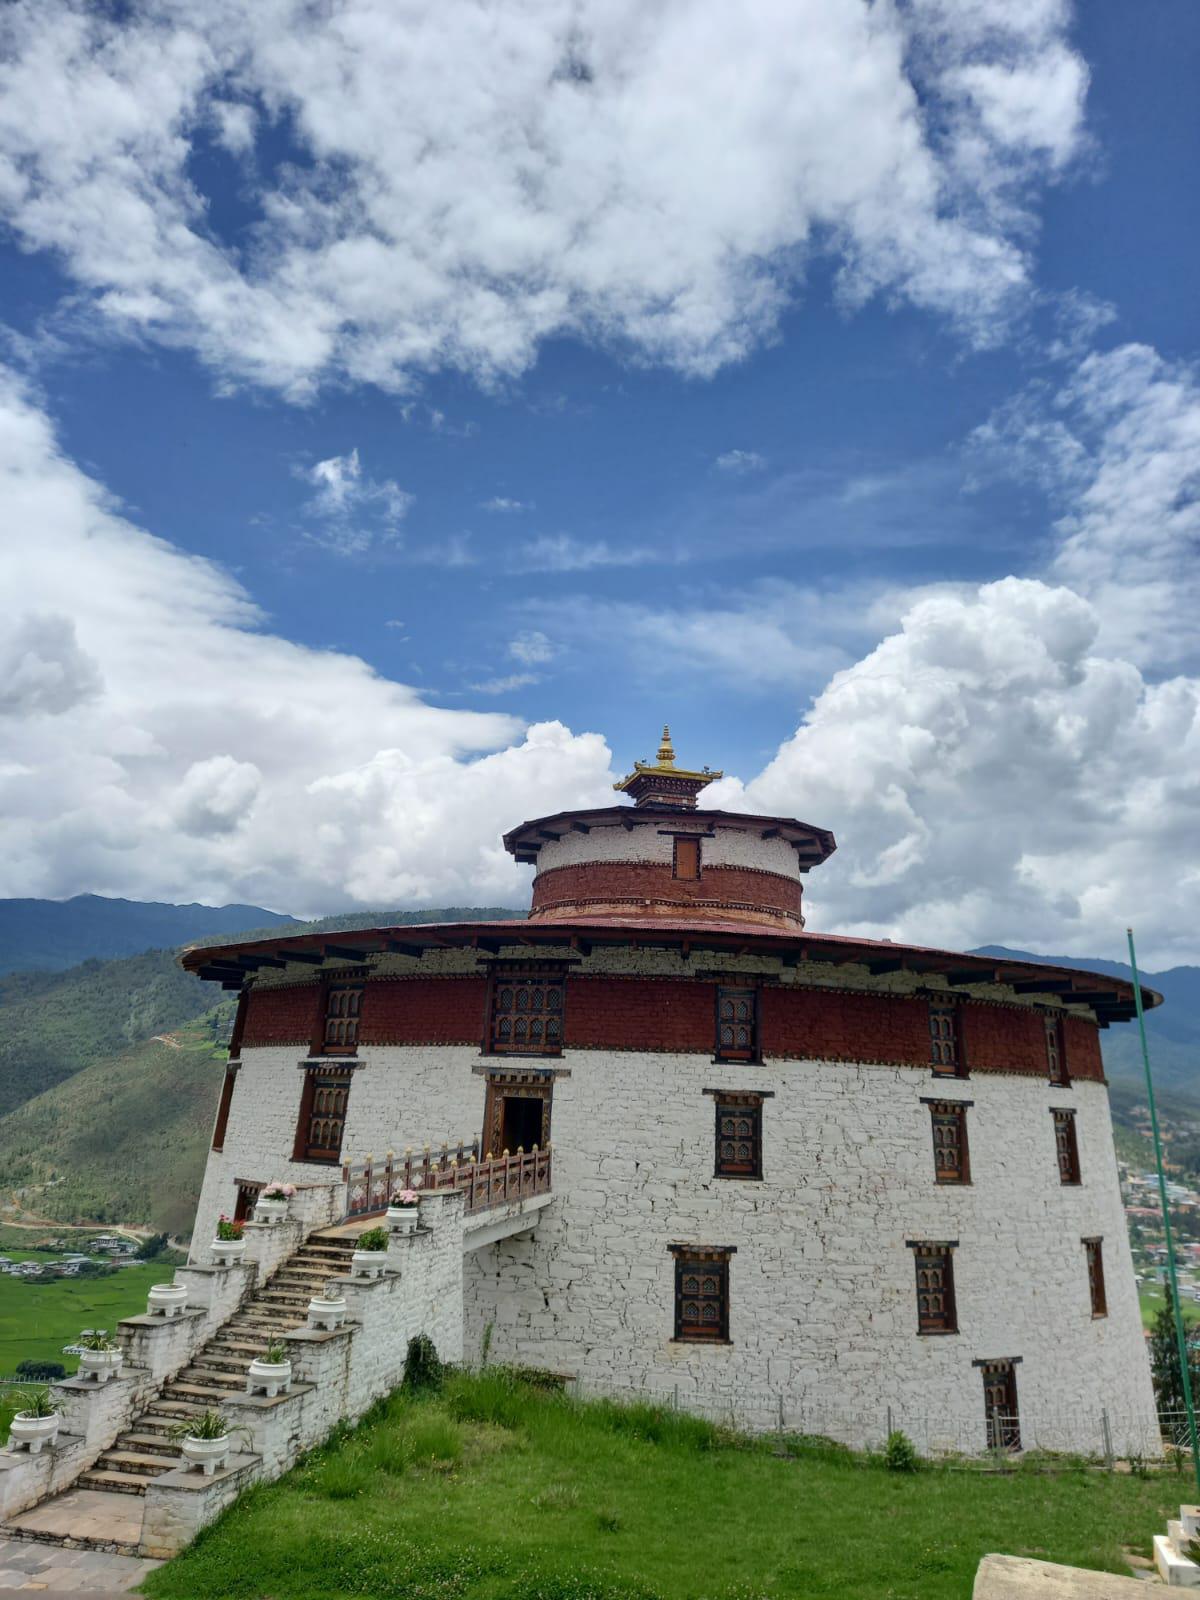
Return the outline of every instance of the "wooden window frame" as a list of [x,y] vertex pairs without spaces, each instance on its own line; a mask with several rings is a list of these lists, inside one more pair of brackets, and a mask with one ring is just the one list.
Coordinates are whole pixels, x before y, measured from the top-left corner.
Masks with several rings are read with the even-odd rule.
[[[345,1124],[354,1066],[343,1057],[333,1057],[302,1063],[302,1069],[304,1076],[292,1155],[293,1161],[309,1165],[336,1166],[341,1164],[341,1153],[345,1137]],[[315,1103],[321,1077],[345,1077],[346,1103],[341,1111],[342,1135],[335,1153],[331,1147],[326,1147],[331,1153],[313,1154],[313,1145],[309,1137],[315,1113]]]
[[538,1148],[545,1150],[550,1143],[554,1078],[540,1071],[523,1072],[498,1069],[487,1074],[481,1149],[486,1157],[504,1154],[501,1148],[505,1099],[512,1097],[542,1100],[542,1131]]
[[[677,880],[697,882],[701,880],[703,869],[701,835],[688,834],[680,835],[673,835],[672,877]],[[690,851],[694,846],[694,872],[681,871],[681,845],[685,846]]]
[[[715,990],[714,1009],[714,1052],[713,1061],[719,1063],[727,1062],[757,1064],[761,1063],[761,1013],[760,986],[751,984],[739,985],[718,983]],[[751,1049],[747,1051],[727,1051],[722,1049],[721,1037],[722,1021],[721,1011],[723,999],[730,996],[740,997],[749,996],[751,1000],[752,1018],[750,1025],[753,1035]]]
[[[763,1181],[763,1103],[766,1098],[773,1097],[769,1093],[730,1089],[705,1091],[711,1094],[714,1100],[714,1178],[733,1181]],[[733,1107],[743,1110],[749,1115],[752,1125],[750,1140],[752,1148],[751,1166],[733,1167],[722,1163],[722,1113]]]
[[[737,1247],[723,1246],[673,1245],[668,1247],[674,1261],[674,1342],[701,1345],[729,1345],[730,1281],[730,1260]],[[684,1318],[688,1300],[717,1303],[717,1320],[702,1324],[694,1319]],[[715,1292],[698,1291],[689,1296],[686,1292],[686,1275],[690,1269],[717,1278],[719,1286]]]
[[[906,1245],[913,1253],[916,1284],[917,1308],[917,1333],[922,1336],[945,1336],[959,1334],[954,1273],[954,1254],[958,1241],[907,1240]],[[941,1271],[943,1279],[939,1292],[943,1297],[943,1310],[934,1315],[922,1303],[923,1297],[933,1292],[923,1274],[935,1269]]]
[[[972,1183],[971,1174],[967,1110],[974,1104],[970,1101],[923,1098],[921,1102],[929,1108],[931,1119],[931,1132],[936,1184],[949,1186],[968,1186]],[[959,1166],[956,1175],[939,1165],[938,1121],[949,1121],[952,1118],[958,1125]]]
[[238,1068],[234,1065],[227,1065],[214,1122],[211,1146],[212,1151],[219,1152],[223,1151]]
[[[928,1018],[931,1068],[934,1076],[964,1079],[969,1076],[963,1046],[960,1004],[954,998],[932,997],[928,998]],[[946,1016],[950,1021],[949,1034],[935,1028],[935,1017]],[[947,1063],[947,1051],[951,1057]]]
[[[559,1057],[563,1054],[567,1003],[567,981],[569,969],[558,963],[520,963],[493,964],[489,976],[481,1053],[488,1056],[511,1057]],[[556,987],[560,992],[561,997],[558,1009],[544,1008],[536,1014],[545,1021],[553,1018],[558,1023],[558,1037],[554,1044],[531,1045],[527,1038],[519,1044],[499,1042],[498,1035],[503,1013],[498,1009],[500,997],[506,987],[519,988],[524,986]]]
[[[1055,1139],[1055,1152],[1061,1184],[1065,1186],[1080,1186],[1082,1181],[1075,1108],[1051,1107]],[[1065,1129],[1069,1136],[1064,1142],[1059,1135]],[[1068,1159],[1064,1165],[1064,1153]]]
[[1092,1318],[1097,1319],[1107,1318],[1108,1312],[1103,1257],[1103,1238],[1099,1236],[1085,1238],[1081,1241],[1084,1247]]
[[[321,981],[320,1000],[309,1055],[336,1058],[356,1057],[358,1052],[358,1031],[361,1024],[365,990],[364,979],[352,977],[344,978],[331,977]],[[338,1021],[353,1022],[353,1038],[351,1042],[330,1044],[328,1038],[331,1024]],[[332,1010],[335,994],[357,994],[357,1004],[352,1013],[334,1016]]]
[[1044,1023],[1048,1078],[1052,1086],[1071,1087],[1071,1080],[1066,1056],[1065,1035],[1062,1017],[1047,1015],[1043,1019]]

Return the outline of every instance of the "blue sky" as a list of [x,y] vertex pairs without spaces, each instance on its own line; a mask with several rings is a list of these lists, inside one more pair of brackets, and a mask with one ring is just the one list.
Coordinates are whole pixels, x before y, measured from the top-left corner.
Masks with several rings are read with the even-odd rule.
[[[183,714],[192,727],[176,752],[175,682],[148,688],[169,654],[164,640],[146,643],[143,716],[108,708],[126,731],[134,722],[138,750],[114,771],[127,732],[94,753],[105,796],[99,818],[67,776],[74,718],[95,710],[135,662],[107,662],[102,635],[121,609],[78,594],[60,607],[25,553],[14,576],[37,618],[61,610],[73,631],[55,671],[79,694],[53,710],[41,688],[27,705],[14,782],[31,785],[41,762],[52,776],[13,840],[4,893],[152,893],[170,898],[238,896],[306,911],[405,899],[494,898],[518,879],[491,844],[510,811],[479,818],[480,803],[528,813],[599,794],[650,749],[665,716],[682,756],[737,775],[722,799],[770,805],[833,828],[848,848],[831,880],[823,926],[1101,952],[1112,922],[1140,912],[1163,956],[1191,950],[1194,883],[1161,895],[1114,878],[1106,854],[1144,829],[1144,861],[1174,860],[1194,772],[1194,699],[1165,736],[1156,689],[1193,668],[1190,623],[1176,631],[1169,607],[1185,609],[1195,466],[1200,22],[1188,1],[1004,8],[970,2],[948,21],[936,0],[899,10],[903,59],[891,79],[886,51],[869,104],[914,93],[922,148],[903,158],[886,117],[878,130],[882,178],[864,202],[854,85],[794,130],[783,117],[822,88],[772,44],[811,27],[813,51],[852,52],[866,7],[844,0],[845,34],[815,10],[749,7],[738,76],[779,95],[780,120],[759,130],[729,114],[736,171],[722,176],[721,19],[698,25],[699,76],[683,87],[653,70],[670,51],[670,13],[632,66],[615,42],[617,7],[584,7],[582,25],[547,3],[538,27],[598,88],[623,72],[625,105],[666,132],[663,171],[560,285],[554,250],[467,147],[436,174],[439,191],[399,197],[440,225],[443,205],[464,210],[438,240],[455,300],[464,284],[496,294],[465,333],[458,307],[405,300],[406,258],[381,268],[340,254],[397,144],[380,154],[369,116],[337,165],[315,131],[331,109],[317,64],[249,38],[216,72],[173,6],[134,6],[85,29],[69,5],[16,6],[15,58],[36,82],[38,51],[49,49],[62,70],[47,90],[109,135],[124,113],[97,83],[138,87],[142,127],[104,147],[96,165],[112,184],[88,194],[58,131],[0,126],[0,159],[38,172],[22,194],[0,164],[0,201],[7,200],[0,319],[20,407],[43,427],[47,479],[68,467],[72,493],[145,536],[217,565],[207,626],[241,620],[255,634],[302,647],[286,668],[248,665],[240,677],[187,628],[168,678],[213,683],[212,700]],[[361,702],[351,731],[333,709],[307,737],[321,757],[308,767],[276,752],[263,732],[277,705],[249,706],[252,727],[232,729],[259,682],[324,705],[309,653],[360,658],[386,684],[409,686],[394,729]],[[303,298],[225,309],[219,296],[260,288],[296,237],[270,233],[272,208],[302,192],[326,253]],[[1024,590],[1009,662],[1029,652],[1029,628],[1048,652],[1044,679],[962,667],[981,638],[1004,638],[997,579],[1046,586],[1054,640],[1030,620]],[[188,225],[207,255],[172,277],[188,254],[160,240],[139,255],[133,210],[116,247],[99,209],[146,206],[166,236],[188,182],[204,208]],[[566,129],[550,114],[534,148],[549,146],[548,210],[566,214],[565,239],[590,220],[556,197],[559,172],[584,185],[591,129]],[[672,145],[672,96],[712,92],[711,177]],[[912,710],[912,739],[932,742],[903,776],[879,768],[879,730],[956,678],[947,704]],[[1120,474],[1140,474],[1154,508],[1149,562],[1124,565],[1120,506],[1139,499]],[[479,757],[521,749],[527,725],[563,724],[554,757],[529,756],[494,786]],[[913,606],[957,606],[938,634],[955,648],[914,665]],[[1150,775],[1169,804],[1114,793],[1145,743],[1166,763]],[[415,46],[425,84],[473,38],[447,32]],[[352,44],[364,106],[379,13],[365,3]],[[1083,696],[1051,716],[1058,742],[1020,744],[1029,717],[1042,717],[1046,691]],[[415,134],[436,144],[438,108],[417,95],[396,138]],[[892,216],[888,191],[917,194],[933,162],[943,198]],[[344,298],[335,354],[310,357],[327,336],[322,295]],[[1103,729],[1098,708],[1129,690],[1129,726]],[[890,682],[895,703],[863,713],[862,682]],[[850,673],[853,713],[837,724],[830,681]],[[1021,263],[1019,283],[1003,282],[977,240]],[[349,794],[354,804],[315,816],[295,798]],[[996,729],[996,748],[979,749],[951,729]],[[422,819],[412,855],[395,843],[414,809]],[[629,136],[643,168],[665,136]],[[38,541],[16,511],[4,543]],[[286,38],[287,0],[266,8]],[[459,851],[428,838],[466,829]],[[870,281],[848,305],[847,271]],[[18,661],[57,659],[36,641]],[[180,605],[190,605],[188,568],[179,566]],[[1063,826],[1028,830],[1063,806]],[[539,293],[570,306],[544,316]]]

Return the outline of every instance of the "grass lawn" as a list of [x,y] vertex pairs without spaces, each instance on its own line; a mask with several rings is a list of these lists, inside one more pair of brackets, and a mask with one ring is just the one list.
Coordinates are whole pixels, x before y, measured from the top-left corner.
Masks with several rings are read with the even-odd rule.
[[96,1279],[63,1279],[39,1286],[0,1274],[0,1373],[11,1374],[20,1360],[27,1357],[61,1361],[71,1373],[77,1366],[77,1358],[62,1355],[62,1346],[73,1341],[84,1326],[104,1327],[112,1331],[122,1317],[144,1312],[149,1285],[172,1277],[172,1268],[151,1262]]
[[[1139,1299],[1143,1327],[1150,1327],[1166,1301],[1161,1285],[1144,1282],[1138,1285]],[[1183,1295],[1181,1298],[1185,1323],[1189,1324],[1200,1322],[1200,1304]]]
[[1145,1551],[1187,1489],[1183,1478],[1108,1474],[1079,1466],[999,1475],[940,1467],[906,1475],[819,1441],[751,1442],[680,1414],[546,1396],[498,1372],[448,1378],[444,1392],[426,1399],[393,1394],[353,1433],[313,1454],[283,1481],[252,1490],[185,1553],[150,1576],[143,1591],[157,1600],[344,1600],[351,1595],[413,1600],[773,1600],[777,1597],[964,1600],[982,1554],[1004,1551],[1123,1572],[1122,1544]]

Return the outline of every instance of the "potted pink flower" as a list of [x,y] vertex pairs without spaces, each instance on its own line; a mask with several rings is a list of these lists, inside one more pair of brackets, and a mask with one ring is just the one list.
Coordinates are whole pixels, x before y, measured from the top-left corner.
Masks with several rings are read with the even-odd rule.
[[412,1234],[418,1225],[420,1196],[415,1190],[407,1189],[396,1194],[386,1210],[386,1222],[394,1234]]

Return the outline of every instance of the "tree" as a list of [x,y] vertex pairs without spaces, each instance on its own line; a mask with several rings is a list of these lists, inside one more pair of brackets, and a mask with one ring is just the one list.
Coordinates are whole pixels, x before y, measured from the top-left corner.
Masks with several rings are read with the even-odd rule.
[[[1151,1328],[1149,1347],[1153,1383],[1158,1409],[1162,1412],[1183,1412],[1185,1408],[1174,1322],[1174,1303],[1169,1283],[1164,1283],[1164,1305],[1156,1315]],[[1200,1355],[1195,1346],[1192,1335],[1185,1327],[1193,1397],[1200,1398]]]
[[161,1254],[168,1244],[168,1234],[164,1232],[149,1235],[141,1243],[136,1252],[138,1259],[149,1260]]

